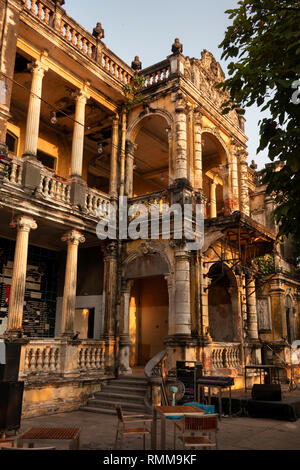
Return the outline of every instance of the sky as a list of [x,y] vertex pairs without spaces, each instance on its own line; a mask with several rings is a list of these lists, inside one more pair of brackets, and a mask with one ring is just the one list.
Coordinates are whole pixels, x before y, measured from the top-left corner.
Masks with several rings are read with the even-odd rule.
[[[135,55],[139,56],[144,68],[162,60],[171,54],[171,46],[177,36],[183,45],[183,54],[190,57],[200,58],[202,49],[208,49],[220,63],[226,75],[227,68],[226,63],[220,60],[222,51],[218,46],[223,39],[227,26],[231,23],[224,11],[237,6],[238,0],[152,0],[144,2],[137,0],[84,0],[66,0],[64,7],[69,15],[89,31],[92,32],[97,22],[101,22],[105,32],[104,42],[109,49],[130,65]],[[254,158],[260,170],[269,161],[266,153],[255,154],[259,141],[258,122],[262,118],[256,106],[246,110],[246,133],[248,140],[249,164]]]

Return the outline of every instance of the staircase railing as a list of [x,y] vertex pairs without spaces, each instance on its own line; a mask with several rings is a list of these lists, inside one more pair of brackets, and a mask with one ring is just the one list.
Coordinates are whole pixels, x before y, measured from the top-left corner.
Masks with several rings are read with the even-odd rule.
[[152,408],[153,405],[167,405],[168,401],[166,391],[165,376],[166,378],[166,361],[168,354],[168,350],[163,350],[154,356],[146,365],[144,371],[145,376],[148,382],[147,398],[146,405],[147,407]]

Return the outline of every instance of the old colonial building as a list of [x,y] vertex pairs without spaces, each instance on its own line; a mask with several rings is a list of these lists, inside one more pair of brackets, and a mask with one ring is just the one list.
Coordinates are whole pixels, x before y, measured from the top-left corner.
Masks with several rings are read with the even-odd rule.
[[[288,359],[290,351],[283,338],[291,342],[300,337],[299,309],[299,282],[291,244],[275,244],[276,228],[271,221],[272,199],[267,197],[254,165],[247,165],[247,138],[244,131],[244,118],[234,112],[222,116],[221,106],[226,96],[214,86],[224,79],[223,71],[211,53],[204,49],[200,58],[185,57],[181,42],[176,38],[169,56],[145,70],[137,56],[129,67],[103,43],[104,32],[99,22],[91,34],[70,17],[62,7],[63,1],[39,0],[0,0],[1,38],[0,115],[1,170],[0,175],[0,336],[22,344],[19,377],[26,382],[23,412],[27,416],[78,407],[109,378],[117,374],[131,374],[136,366],[145,364],[163,349],[168,348],[167,368],[172,370],[177,359],[202,361],[207,374],[236,376],[236,387],[243,387],[243,365],[279,360],[265,345],[269,343],[279,356]],[[149,240],[115,239],[100,241],[96,233],[100,210],[103,218],[111,203],[118,210],[119,196],[126,196],[137,213],[147,213],[151,204],[203,204],[205,208],[205,238],[201,250],[188,250],[185,238],[177,239],[171,223],[171,239],[164,239],[160,224],[158,238]],[[142,77],[140,97],[128,96],[129,86],[137,76]]]

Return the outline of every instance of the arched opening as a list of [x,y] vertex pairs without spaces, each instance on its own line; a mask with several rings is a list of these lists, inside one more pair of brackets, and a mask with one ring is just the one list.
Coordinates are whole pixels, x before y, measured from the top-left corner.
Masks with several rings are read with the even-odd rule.
[[224,214],[225,210],[224,200],[226,199],[226,195],[228,182],[226,178],[226,170],[227,156],[223,147],[219,141],[214,135],[207,132],[203,132],[202,137],[202,154],[203,176],[203,190],[208,199],[207,216],[211,218]]
[[209,289],[208,296],[209,326],[209,332],[214,342],[235,342],[240,340],[240,329],[238,311],[238,295],[236,282],[234,276],[229,269],[222,263],[216,263],[211,268],[208,275],[211,280],[211,284]]
[[127,266],[125,277],[130,286],[129,309],[129,334],[132,345],[130,351],[130,367],[134,367],[140,365],[144,365],[156,354],[164,348],[164,340],[168,337],[169,321],[169,300],[168,285],[165,277],[169,271],[168,265],[164,258],[158,253],[150,253],[134,258]]
[[169,186],[169,147],[167,130],[168,128],[168,122],[164,117],[157,115],[149,115],[142,120],[139,124],[139,129],[134,142],[137,146],[135,153],[135,157],[133,179],[133,196],[137,196],[161,190]]
[[156,276],[142,279],[137,279],[133,281],[130,294],[129,317],[129,329],[132,346],[130,356],[130,367],[141,365],[145,365],[150,359],[164,348],[164,341],[168,334],[168,290],[167,283],[163,276]]

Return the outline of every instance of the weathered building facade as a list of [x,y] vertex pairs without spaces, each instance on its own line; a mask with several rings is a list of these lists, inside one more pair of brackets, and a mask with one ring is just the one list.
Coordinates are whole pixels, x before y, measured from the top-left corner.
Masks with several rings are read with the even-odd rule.
[[[177,359],[202,361],[207,374],[235,375],[237,386],[242,386],[243,365],[274,360],[264,349],[264,343],[270,343],[276,352],[287,358],[289,351],[281,337],[287,337],[291,343],[300,333],[298,302],[300,285],[292,256],[275,244],[276,228],[271,222],[272,200],[266,196],[255,170],[248,167],[243,117],[234,112],[222,116],[221,107],[225,96],[214,86],[224,79],[223,71],[210,52],[204,50],[200,59],[185,57],[179,39],[173,43],[171,56],[144,70],[137,56],[130,67],[107,48],[103,41],[104,32],[99,22],[91,34],[68,16],[60,1],[0,0],[1,12],[0,142],[1,146],[0,201],[1,334],[8,340],[22,343],[19,378],[26,382],[23,412],[26,416],[76,408],[106,380],[117,373],[130,374],[136,365],[143,365],[164,348],[168,349],[168,369],[172,369]],[[121,239],[100,241],[96,233],[100,207],[104,218],[110,204],[118,210],[120,197],[126,196],[136,215],[149,212],[151,204],[203,204],[205,208],[205,234],[203,248],[189,251],[185,238],[177,239],[171,228],[171,239],[164,239],[160,224],[157,240]],[[142,98],[129,104],[124,89],[136,76],[144,77],[140,92]]]

